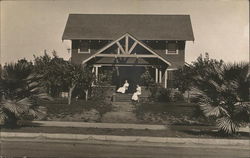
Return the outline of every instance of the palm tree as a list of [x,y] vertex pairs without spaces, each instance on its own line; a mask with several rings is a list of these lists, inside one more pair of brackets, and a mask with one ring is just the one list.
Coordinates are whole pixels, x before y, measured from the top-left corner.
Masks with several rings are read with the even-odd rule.
[[197,75],[193,77],[194,81],[194,87],[192,90],[196,92],[196,98],[198,98],[200,107],[203,112],[204,112],[205,116],[215,118],[216,124],[220,131],[227,134],[231,134],[235,133],[240,126],[245,122],[249,122],[250,116],[250,111],[249,98],[248,99],[249,93],[248,88],[249,86],[248,64],[221,64],[217,62],[210,62],[207,66],[203,68],[202,73],[197,73]]
[[31,62],[27,62],[26,60],[21,60],[14,64],[9,64],[5,65],[2,71],[0,82],[0,90],[1,95],[0,104],[0,121],[2,125],[4,124],[8,126],[17,126],[17,120],[24,118],[25,116],[40,117],[45,113],[44,109],[37,104],[40,99],[50,99],[50,98],[39,83],[37,78],[32,75],[32,70],[33,66]]

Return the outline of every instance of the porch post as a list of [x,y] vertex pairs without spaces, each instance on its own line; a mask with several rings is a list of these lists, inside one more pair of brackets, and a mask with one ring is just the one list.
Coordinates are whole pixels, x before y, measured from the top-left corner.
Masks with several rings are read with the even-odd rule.
[[155,68],[155,82],[158,83],[158,68]]
[[159,73],[159,83],[162,83],[162,70],[160,68]]
[[165,79],[164,88],[167,88],[168,75],[167,72],[168,74],[167,68],[165,71]]
[[93,73],[95,73],[96,81],[98,81],[98,68],[102,66],[98,65],[94,65],[93,69],[92,70]]
[[95,69],[96,69],[95,72],[96,79],[98,82],[98,66],[96,66]]

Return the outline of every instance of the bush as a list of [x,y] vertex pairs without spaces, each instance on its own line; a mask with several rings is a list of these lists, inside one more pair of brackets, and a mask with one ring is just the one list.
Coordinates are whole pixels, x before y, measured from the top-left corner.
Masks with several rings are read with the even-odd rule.
[[164,102],[172,102],[173,101],[173,97],[170,95],[172,95],[171,90],[163,88],[159,88],[156,93],[156,97],[157,101]]
[[246,87],[250,87],[248,82],[249,78],[248,71],[248,64],[225,64],[211,60],[201,60],[199,64],[205,63],[208,65],[202,68],[202,71],[193,77],[194,82],[194,86],[192,90],[196,92],[195,100],[200,106],[200,108],[206,117],[213,119],[216,123],[216,125],[220,131],[226,134],[235,134],[239,128],[242,124],[249,123],[250,113],[250,105],[247,97],[249,93]]
[[154,85],[156,86],[152,86],[149,88],[151,93],[151,98],[153,101],[166,102],[173,102],[184,101],[184,97],[182,93],[180,91],[172,89],[168,89],[164,88],[163,87],[159,85]]
[[146,69],[146,70],[140,77],[140,84],[146,86],[148,89],[149,86],[153,86],[155,83],[154,79],[152,77],[148,69]]
[[180,100],[180,102],[185,100],[183,94],[179,91],[175,91],[173,95],[173,101],[175,102],[179,102]]
[[91,101],[95,101],[96,102],[93,107],[93,108],[100,112],[100,115],[104,115],[103,114],[112,110],[111,100],[112,94],[113,90],[112,92],[112,86],[111,88],[104,85],[97,85],[97,86],[92,88],[92,93],[91,93],[92,95],[90,99]]

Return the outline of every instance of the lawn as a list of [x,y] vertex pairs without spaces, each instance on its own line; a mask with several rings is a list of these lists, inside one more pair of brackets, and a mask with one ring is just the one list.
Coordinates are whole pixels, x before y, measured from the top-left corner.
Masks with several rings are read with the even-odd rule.
[[182,125],[211,125],[211,121],[202,116],[201,110],[200,112],[198,106],[198,105],[193,103],[181,102],[154,102],[150,103],[142,103],[136,104],[136,108],[135,111],[137,117],[140,122],[140,123],[159,124],[163,124]]
[[[188,125],[211,125],[211,122],[204,117],[202,117],[200,111],[197,110],[197,105],[193,103],[179,102],[164,103],[160,102],[149,102],[145,103],[140,103],[134,104],[135,107],[133,113],[135,113],[137,121],[133,122],[124,122],[127,123],[132,123],[155,124]],[[112,107],[111,103],[105,103],[104,101],[96,99],[97,100],[91,100],[87,101],[81,100],[73,100],[71,105],[67,105],[67,99],[55,99],[51,101],[42,102],[41,104],[47,108],[47,116],[42,120],[65,121],[69,121],[92,122],[101,122],[103,115],[107,112],[112,111]]]
[[94,122],[98,122],[100,121],[100,117],[105,113],[111,110],[111,106],[110,103],[107,103],[102,100],[87,100],[89,101],[81,100],[73,100],[70,106],[67,103],[67,99],[59,98],[57,98],[52,101],[44,101],[39,104],[47,108],[47,116],[43,119],[45,120],[49,120],[70,121],[77,121]]

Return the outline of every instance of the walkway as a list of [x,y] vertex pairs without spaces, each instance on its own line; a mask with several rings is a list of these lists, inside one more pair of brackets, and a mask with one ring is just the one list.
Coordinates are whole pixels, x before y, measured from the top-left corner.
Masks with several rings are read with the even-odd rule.
[[113,111],[105,113],[103,116],[101,121],[107,123],[111,122],[116,123],[136,123],[137,121],[135,113],[133,112],[135,107],[134,106],[131,102],[114,102],[112,103],[113,107]]

